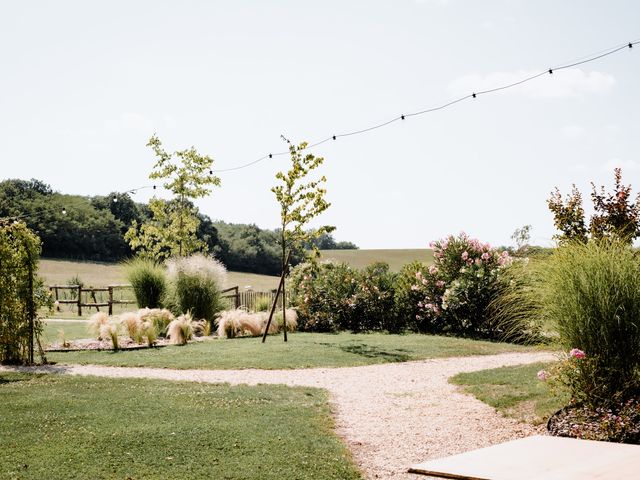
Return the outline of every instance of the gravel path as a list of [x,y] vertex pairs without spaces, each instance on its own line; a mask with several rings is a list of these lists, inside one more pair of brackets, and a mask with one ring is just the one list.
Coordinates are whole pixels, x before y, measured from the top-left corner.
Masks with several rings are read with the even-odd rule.
[[416,463],[502,442],[540,432],[532,427],[500,416],[492,408],[470,396],[459,392],[456,387],[448,383],[448,378],[458,373],[512,365],[554,360],[555,356],[549,353],[509,353],[489,356],[463,357],[345,368],[322,368],[298,370],[182,370],[88,366],[61,366],[37,367],[32,370],[80,375],[92,375],[123,378],[149,378],[216,383],[227,382],[233,384],[283,384],[291,386],[309,386],[327,389],[331,393],[332,409],[336,419],[337,432],[347,443],[357,463],[369,479],[375,478],[401,480],[427,478],[406,473],[409,466]]

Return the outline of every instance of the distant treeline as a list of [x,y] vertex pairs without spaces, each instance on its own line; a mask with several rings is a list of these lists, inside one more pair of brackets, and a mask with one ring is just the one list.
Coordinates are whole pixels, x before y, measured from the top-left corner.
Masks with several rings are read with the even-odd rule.
[[[147,204],[135,202],[128,194],[114,192],[106,196],[89,197],[57,193],[48,185],[36,179],[27,181],[12,179],[0,182],[0,218],[19,217],[42,239],[44,257],[98,261],[117,261],[130,257],[133,253],[122,237],[133,221],[144,222],[150,217]],[[197,234],[207,245],[209,250],[231,270],[275,275],[280,273],[281,264],[277,230],[260,229],[257,225],[235,224],[212,220],[206,215],[199,212],[200,225]],[[319,236],[313,243],[318,249],[358,249],[352,242],[336,242],[331,234]],[[294,257],[295,264],[303,255],[299,252]]]

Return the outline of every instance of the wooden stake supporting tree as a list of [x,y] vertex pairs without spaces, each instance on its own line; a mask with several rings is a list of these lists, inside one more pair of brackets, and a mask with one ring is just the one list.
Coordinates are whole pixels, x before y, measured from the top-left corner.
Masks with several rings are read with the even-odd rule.
[[[327,179],[323,176],[315,180],[306,181],[309,174],[324,162],[324,158],[315,156],[311,153],[303,154],[308,144],[304,142],[297,146],[290,144],[289,149],[291,161],[291,168],[286,172],[277,172],[276,177],[281,183],[271,189],[280,205],[281,219],[280,241],[282,257],[282,273],[278,290],[282,297],[282,306],[284,341],[287,340],[285,279],[292,251],[307,242],[323,234],[332,232],[336,227],[330,226],[323,226],[314,230],[305,230],[310,221],[326,210],[331,205],[324,199],[326,191],[323,187]],[[265,329],[262,341],[266,341],[266,333],[271,323],[278,299],[277,294]]]

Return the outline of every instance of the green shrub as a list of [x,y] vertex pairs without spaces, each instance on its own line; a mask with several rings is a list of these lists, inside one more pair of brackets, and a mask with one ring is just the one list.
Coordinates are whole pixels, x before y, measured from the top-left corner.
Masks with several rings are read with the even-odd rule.
[[388,264],[381,262],[376,262],[355,275],[355,289],[352,295],[346,299],[350,314],[343,317],[344,324],[341,325],[341,329],[348,329],[355,333],[365,331],[387,331],[395,333],[402,330],[404,326],[397,321],[394,312],[394,274],[390,272]]
[[415,288],[417,280],[417,275],[424,277],[427,273],[427,267],[423,262],[415,261],[403,266],[395,278],[394,287],[394,313],[397,319],[399,325],[404,324],[405,328],[414,331],[425,333],[429,331],[420,319],[421,308],[417,305],[424,299],[423,294],[419,292],[419,289]]
[[[36,293],[42,289],[42,283],[38,284],[36,276],[37,264],[40,253],[40,239],[21,222],[8,225],[0,225],[0,363],[24,363],[29,362],[32,351],[30,324],[30,317],[34,316],[40,304],[46,301],[45,296],[51,302],[50,296]],[[41,324],[33,317],[34,337],[41,333]],[[29,282],[34,286],[33,297],[29,293]]]
[[272,308],[273,300],[273,299],[267,296],[262,296],[258,298],[257,297],[255,304],[254,310],[257,312],[268,312]]
[[430,266],[426,276],[419,272],[415,287],[422,295],[422,299],[418,305],[422,308],[418,318],[425,331],[433,333],[447,333],[464,336],[494,339],[499,337],[501,332],[491,321],[489,305],[499,293],[500,277],[512,260],[507,251],[501,253],[487,245],[462,233],[458,237],[453,236],[431,243],[434,253],[434,264]]
[[226,282],[226,269],[222,264],[213,258],[200,254],[196,254],[190,257],[172,259],[167,262],[170,284],[168,305],[176,315],[189,312],[194,319],[205,319],[213,325],[216,313],[223,310],[224,306],[220,291]]
[[591,241],[586,244],[571,244],[557,249],[548,261],[539,290],[542,315],[557,328],[560,343],[567,351],[579,349],[585,356],[574,361],[579,367],[569,369],[569,377],[564,381],[576,400],[594,404],[606,403],[615,398],[631,398],[640,391],[640,263],[636,253],[621,241]]
[[141,258],[135,258],[125,264],[127,279],[133,288],[137,303],[139,308],[160,308],[162,305],[162,301],[167,289],[166,273],[164,268],[160,265],[152,260]]

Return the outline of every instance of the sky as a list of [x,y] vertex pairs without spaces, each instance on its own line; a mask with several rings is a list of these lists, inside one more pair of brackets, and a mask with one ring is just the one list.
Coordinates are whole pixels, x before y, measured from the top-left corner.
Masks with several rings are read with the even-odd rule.
[[[287,148],[281,135],[296,143],[318,141],[335,134],[361,129],[477,91],[489,88],[640,38],[640,3],[632,1],[523,0],[217,1],[41,1],[15,2],[0,0],[0,178],[38,178],[64,194],[101,195],[148,185],[154,158],[146,143],[155,132],[169,151],[192,147],[214,158],[214,170],[234,167]],[[378,130],[325,143],[311,152],[326,159],[318,172],[327,176],[327,199],[332,205],[313,225],[336,225],[335,238],[354,242],[362,248],[426,248],[430,241],[462,231],[494,245],[510,245],[514,229],[529,224],[533,244],[550,245],[555,232],[546,201],[555,186],[567,193],[575,182],[589,204],[590,182],[611,187],[614,166],[623,168],[623,180],[640,190],[640,45],[595,62],[556,72],[515,88],[463,102],[443,110],[397,122]],[[274,229],[279,223],[279,208],[271,191],[277,171],[287,169],[289,160],[283,155],[237,171],[219,173],[222,185],[196,204],[213,219]],[[147,201],[153,193],[167,198],[165,191],[146,189],[135,193],[136,201]]]

